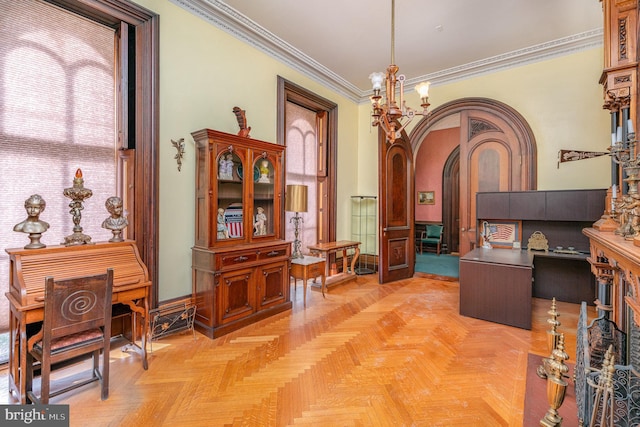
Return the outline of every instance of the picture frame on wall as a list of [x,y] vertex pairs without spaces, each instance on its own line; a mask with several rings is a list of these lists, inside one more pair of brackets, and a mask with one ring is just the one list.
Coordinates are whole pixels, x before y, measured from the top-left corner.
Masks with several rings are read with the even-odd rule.
[[430,205],[435,204],[435,192],[433,191],[419,191],[418,194],[418,204],[427,205],[432,204]]
[[499,248],[517,248],[520,246],[522,238],[522,221],[500,220],[489,220],[481,225],[481,231],[483,231],[486,226],[488,235],[488,240],[492,247]]

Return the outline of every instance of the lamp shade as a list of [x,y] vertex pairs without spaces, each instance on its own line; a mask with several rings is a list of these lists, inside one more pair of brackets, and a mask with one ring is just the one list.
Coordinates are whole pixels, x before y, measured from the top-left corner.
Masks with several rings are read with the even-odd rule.
[[289,212],[307,212],[307,185],[287,185],[286,189],[285,210]]

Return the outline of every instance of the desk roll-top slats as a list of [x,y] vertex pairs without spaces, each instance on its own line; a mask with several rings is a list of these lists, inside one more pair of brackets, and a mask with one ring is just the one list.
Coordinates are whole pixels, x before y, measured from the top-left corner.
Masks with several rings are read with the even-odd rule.
[[97,243],[92,245],[70,246],[57,246],[34,250],[16,249],[9,249],[11,284],[10,293],[16,302],[24,306],[41,303],[44,295],[44,284],[46,276],[52,276],[57,280],[104,273],[109,267],[114,269],[114,295],[117,290],[123,291],[129,287],[136,288],[141,286],[150,285],[148,271],[141,259],[134,241],[125,241],[117,243]]

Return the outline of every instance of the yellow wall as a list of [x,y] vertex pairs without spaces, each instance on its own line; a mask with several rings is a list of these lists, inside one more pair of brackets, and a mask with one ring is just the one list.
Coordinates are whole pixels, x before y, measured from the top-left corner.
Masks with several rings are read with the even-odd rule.
[[[570,149],[594,151],[605,151],[610,141],[610,128],[609,115],[602,107],[603,102],[602,87],[598,82],[602,70],[603,52],[601,47],[565,56],[440,86],[432,86],[430,93],[431,109],[450,101],[467,97],[482,97],[498,100],[517,110],[529,124],[535,137],[537,146],[537,190],[605,188],[610,185],[610,160],[606,157],[585,160],[557,165],[559,149]],[[370,132],[369,105],[360,104],[360,163],[358,179],[359,191],[363,193],[377,191],[377,169],[366,166],[378,160],[366,148],[376,144],[376,132]],[[408,105],[418,108],[420,102],[416,93],[406,95]],[[416,124],[410,123],[409,132]]]
[[[338,192],[338,218],[348,219],[350,214],[350,197],[357,184],[357,170],[352,160],[357,142],[357,105],[349,100],[326,89],[318,84],[166,0],[135,0],[138,4],[160,15],[160,105],[159,170],[160,176],[159,299],[164,300],[191,294],[191,250],[194,240],[194,208],[195,168],[194,145],[190,132],[207,127],[230,133],[238,133],[238,124],[231,108],[238,106],[245,109],[252,138],[275,142],[276,135],[277,75],[281,76],[338,104],[338,159]],[[176,152],[170,141],[185,138],[185,154],[181,172],[177,171]],[[350,239],[350,221],[338,221],[337,234],[339,239]]]
[[[354,103],[262,53],[166,0],[135,0],[138,4],[160,14],[160,123],[159,152],[160,194],[159,297],[160,301],[191,294],[191,251],[194,229],[194,193],[195,163],[192,131],[207,127],[235,134],[238,129],[233,106],[245,108],[252,138],[274,141],[276,136],[277,75],[281,76],[338,104],[338,210],[337,239],[350,239],[351,195],[377,195],[377,130],[370,130],[370,105]],[[538,188],[542,190],[568,188],[600,188],[608,186],[608,162],[600,158],[565,164],[556,170],[557,150],[564,148],[601,151],[608,140],[609,128],[608,115],[601,109],[602,99],[598,78],[602,69],[602,50],[593,50],[447,85],[433,87],[430,101],[434,107],[448,101],[463,97],[488,97],[504,102],[517,110],[529,121],[538,143]],[[176,152],[170,141],[184,138],[186,149],[181,172],[177,171]],[[412,93],[407,99],[408,105],[418,106],[419,100]]]

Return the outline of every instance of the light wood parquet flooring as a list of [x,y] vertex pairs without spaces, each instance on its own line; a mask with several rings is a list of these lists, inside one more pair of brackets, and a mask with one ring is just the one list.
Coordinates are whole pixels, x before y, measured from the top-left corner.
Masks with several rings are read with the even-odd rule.
[[[179,333],[155,342],[149,357],[149,371],[142,370],[138,355],[125,354],[115,345],[111,353],[110,397],[101,402],[97,383],[53,399],[51,403],[69,403],[72,426],[421,426],[522,426],[528,352],[547,356],[546,333],[551,301],[534,299],[533,327],[531,331],[459,316],[459,283],[420,277],[379,286],[375,275],[361,276],[354,282],[331,288],[324,300],[320,292],[307,292],[307,308],[303,308],[301,281],[292,295],[293,309],[212,341],[201,334]],[[570,362],[575,361],[575,332],[579,305],[558,302],[560,331],[565,333]],[[13,403],[7,390],[6,370],[0,374],[0,403]]]

